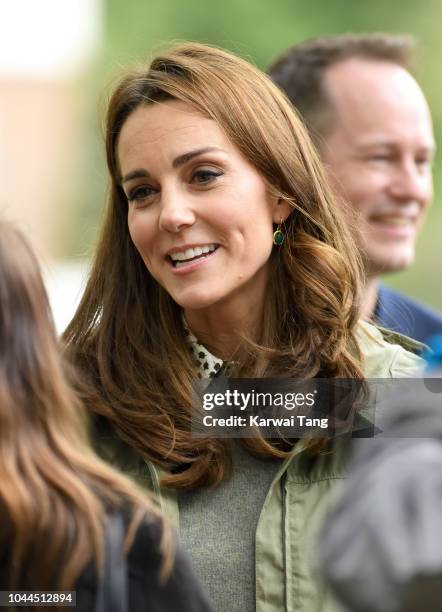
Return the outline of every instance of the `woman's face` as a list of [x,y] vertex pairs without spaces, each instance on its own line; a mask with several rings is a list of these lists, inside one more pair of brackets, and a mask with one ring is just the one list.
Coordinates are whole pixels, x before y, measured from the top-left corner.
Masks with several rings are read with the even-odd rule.
[[189,310],[207,308],[216,305],[253,306],[263,300],[267,281],[268,261],[272,249],[273,223],[278,223],[286,207],[268,194],[264,180],[252,165],[244,158],[214,121],[199,114],[189,106],[177,101],[169,101],[139,107],[127,118],[119,137],[117,152],[121,174],[121,183],[128,200],[128,227],[132,239],[150,273],[182,308]]

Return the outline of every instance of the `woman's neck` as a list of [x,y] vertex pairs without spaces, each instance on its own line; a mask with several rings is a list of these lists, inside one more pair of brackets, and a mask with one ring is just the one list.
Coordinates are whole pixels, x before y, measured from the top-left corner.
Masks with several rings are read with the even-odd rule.
[[202,344],[215,356],[225,360],[232,360],[240,345],[244,335],[254,338],[259,327],[262,313],[262,305],[258,308],[251,306],[247,309],[225,308],[216,305],[207,309],[195,310],[185,309],[184,315],[188,325],[198,340]]

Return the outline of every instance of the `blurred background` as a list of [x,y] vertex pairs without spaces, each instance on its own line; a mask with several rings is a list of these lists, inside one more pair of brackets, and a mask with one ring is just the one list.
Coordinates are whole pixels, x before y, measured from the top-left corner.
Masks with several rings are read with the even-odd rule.
[[[81,292],[106,193],[106,178],[101,127],[104,106],[113,82],[127,65],[148,59],[152,53],[171,41],[188,39],[216,44],[236,52],[265,70],[272,59],[288,46],[309,37],[334,33],[383,31],[414,34],[419,42],[415,73],[430,103],[438,144],[442,135],[442,77],[440,71],[442,52],[442,0],[366,0],[362,2],[347,0],[228,0],[218,3],[200,0],[54,0],[0,0],[0,210],[0,214],[15,221],[30,237],[41,258],[59,331],[69,321]],[[416,264],[408,271],[388,277],[386,283],[442,310],[442,257],[440,247],[442,239],[442,163],[437,155],[434,167],[435,199],[418,245]]]

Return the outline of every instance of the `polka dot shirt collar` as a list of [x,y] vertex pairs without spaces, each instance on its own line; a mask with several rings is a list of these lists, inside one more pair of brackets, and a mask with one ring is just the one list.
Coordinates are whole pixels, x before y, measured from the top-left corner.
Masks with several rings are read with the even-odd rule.
[[223,367],[224,363],[222,359],[218,358],[211,354],[207,348],[199,342],[193,333],[189,328],[183,316],[183,322],[186,341],[198,368],[198,378],[212,378],[216,376]]

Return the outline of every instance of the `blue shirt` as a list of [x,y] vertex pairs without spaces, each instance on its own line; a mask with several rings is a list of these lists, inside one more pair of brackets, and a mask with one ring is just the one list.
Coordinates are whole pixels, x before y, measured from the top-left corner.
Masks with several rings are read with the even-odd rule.
[[383,327],[410,337],[420,342],[426,343],[431,336],[442,333],[442,315],[426,306],[419,303],[403,295],[384,285],[380,285],[378,291],[378,297],[374,317],[376,323]]

